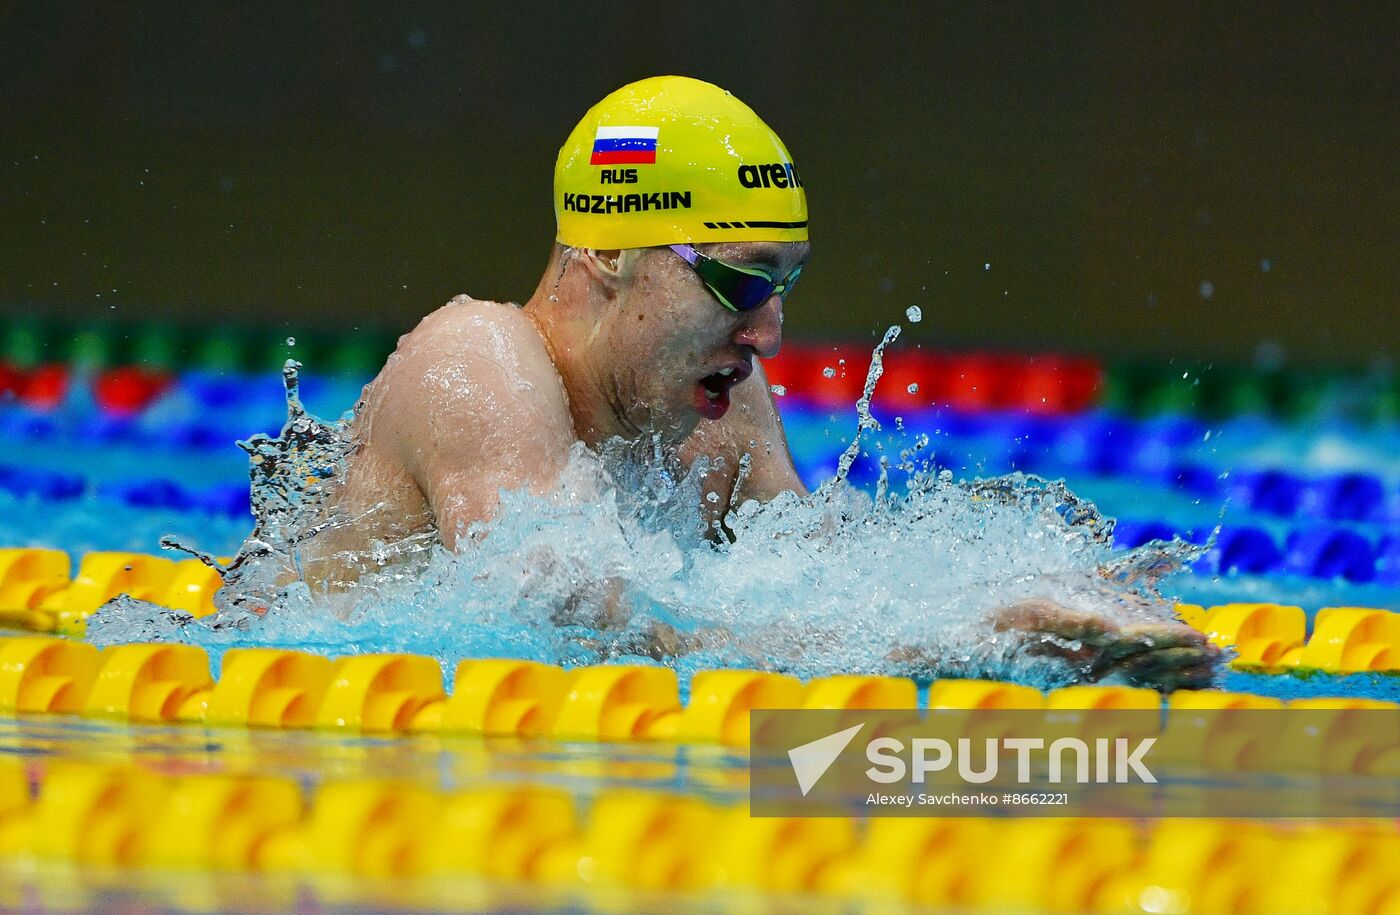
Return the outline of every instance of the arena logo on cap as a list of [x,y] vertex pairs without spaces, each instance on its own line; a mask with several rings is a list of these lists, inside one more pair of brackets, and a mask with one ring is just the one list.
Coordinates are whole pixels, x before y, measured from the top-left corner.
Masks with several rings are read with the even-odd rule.
[[624,165],[655,164],[659,128],[655,126],[599,126],[596,130],[590,161],[590,165]]
[[745,188],[770,187],[791,188],[803,187],[792,162],[775,162],[771,163],[739,166],[737,174],[739,182]]

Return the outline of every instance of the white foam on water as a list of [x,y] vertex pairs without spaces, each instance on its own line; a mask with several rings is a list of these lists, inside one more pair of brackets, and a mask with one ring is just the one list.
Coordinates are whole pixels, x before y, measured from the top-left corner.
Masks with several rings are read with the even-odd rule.
[[857,432],[836,476],[807,497],[787,493],[767,504],[748,502],[731,509],[723,522],[730,535],[707,538],[700,517],[702,463],[685,473],[664,449],[613,442],[596,452],[577,444],[555,489],[545,495],[503,490],[498,516],[471,529],[452,554],[433,535],[370,545],[362,556],[360,581],[333,594],[315,593],[300,574],[315,538],[347,520],[323,509],[340,478],[350,446],[350,417],[328,424],[306,414],[296,395],[296,363],[287,367],[289,417],[281,436],[242,443],[250,455],[256,528],[227,571],[217,614],[201,621],[123,597],[100,609],[88,622],[89,639],[98,645],[171,639],[207,647],[216,657],[228,647],[255,645],[292,647],[335,656],[364,652],[412,652],[435,656],[449,672],[464,657],[518,657],[568,665],[613,660],[670,664],[683,674],[716,666],[758,667],[811,676],[840,672],[983,676],[1046,687],[1073,682],[1084,673],[1042,654],[1038,638],[994,629],[988,611],[1040,597],[1122,623],[1171,620],[1171,603],[1155,592],[1159,579],[1189,563],[1204,549],[1179,542],[1112,551],[1112,522],[1061,484],[1019,474],[969,481],[917,466],[902,490],[893,491],[884,475],[873,497],[844,479],[867,434],[880,428],[868,410],[885,349],[899,334],[893,327],[876,349],[857,411]]

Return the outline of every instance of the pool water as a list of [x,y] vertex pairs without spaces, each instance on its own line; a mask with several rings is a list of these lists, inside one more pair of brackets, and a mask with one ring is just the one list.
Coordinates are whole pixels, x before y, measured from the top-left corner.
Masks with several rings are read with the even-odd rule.
[[[1072,490],[1118,521],[1115,542],[1120,548],[1175,534],[1200,544],[1219,527],[1216,546],[1186,571],[1161,582],[1162,595],[1207,606],[1237,600],[1301,605],[1310,613],[1323,606],[1400,607],[1400,425],[1319,421],[1298,425],[1251,414],[1215,421],[1173,414],[1136,418],[1100,409],[1042,415],[1010,410],[967,410],[921,404],[912,396],[880,398],[877,387],[872,417],[882,428],[866,432],[848,478],[855,487],[874,492],[884,463],[889,492],[900,493],[912,463],[967,479],[1023,471],[1067,482]],[[232,555],[251,527],[247,504],[247,457],[232,440],[278,429],[287,413],[279,376],[189,372],[144,409],[122,417],[102,408],[79,379],[58,407],[40,411],[19,403],[0,408],[0,426],[11,438],[0,471],[0,542],[63,549],[75,558],[99,549],[154,553],[164,535],[214,555]],[[830,479],[856,431],[855,406],[790,391],[777,398],[796,466],[810,488]],[[321,376],[304,370],[300,395],[310,413],[337,417],[356,400],[360,379]],[[1317,682],[1270,681],[1270,694],[1316,695]],[[1387,679],[1372,684],[1346,683],[1346,692],[1391,693]]]
[[[1065,483],[1118,523],[1114,546],[1069,537],[1055,561],[1095,562],[1172,533],[1209,548],[1189,570],[1175,572],[1155,585],[1166,598],[1205,606],[1246,600],[1299,605],[1310,616],[1328,606],[1400,608],[1400,424],[1317,417],[1303,423],[1252,414],[1209,420],[1185,413],[1138,416],[1104,406],[1046,412],[920,404],[901,377],[896,383],[912,396],[879,398],[848,479],[860,491],[901,493],[916,462],[960,480],[1022,472]],[[0,545],[60,548],[77,560],[95,550],[155,553],[166,535],[214,555],[232,555],[250,530],[247,456],[232,440],[279,429],[287,414],[281,379],[274,373],[183,372],[141,409],[114,412],[96,400],[80,377],[58,404],[0,403]],[[32,784],[52,762],[77,759],[119,773],[133,766],[171,779],[223,775],[282,778],[307,796],[327,783],[434,785],[446,792],[538,784],[591,800],[627,788],[678,796],[722,810],[742,805],[747,791],[746,754],[718,746],[405,736],[349,736],[335,732],[132,725],[61,716],[0,718],[0,762],[22,760]],[[691,909],[667,894],[604,898],[498,885],[488,891],[463,881],[424,893],[422,882],[283,874],[185,874],[21,865],[0,855],[5,882],[42,908],[138,906],[144,910],[387,907]],[[470,653],[563,661],[558,644],[534,632],[511,632],[512,617],[477,629],[447,614],[449,605],[462,613],[460,581],[432,601],[398,593],[382,618],[321,622],[316,630],[260,628],[187,637],[159,625],[139,631],[208,647],[216,666],[222,649],[248,643],[281,644],[329,654],[397,650],[433,655],[445,666]],[[778,400],[797,468],[813,489],[831,478],[857,430],[855,406],[790,385]],[[1290,675],[1227,670],[1218,686],[1229,691],[1282,698],[1359,697],[1400,701],[1400,678],[1390,673]],[[901,551],[856,538],[856,547],[892,563],[839,583],[877,608],[897,606],[900,596],[879,593],[879,581],[921,581],[895,566]],[[363,378],[318,376],[313,365],[303,376],[302,398],[312,414],[339,417],[357,398]],[[742,554],[690,560],[680,552],[681,586],[722,598]],[[1019,517],[957,505],[955,514],[1021,533],[1054,531],[1056,522],[1015,524]],[[646,569],[639,559],[631,570],[663,610],[675,569]],[[747,901],[757,911],[844,909],[839,901]],[[683,700],[690,672],[750,659],[702,656],[679,668]],[[817,581],[811,610],[836,627],[842,604],[818,605],[815,594],[838,585]],[[807,675],[838,672],[846,661],[868,663],[873,654],[854,651]],[[877,530],[892,514],[867,507],[854,513]],[[1012,549],[1007,563],[1050,561]],[[747,557],[762,570],[775,556],[758,552]],[[527,517],[541,507],[524,501],[514,508]],[[679,897],[699,910],[717,900]]]

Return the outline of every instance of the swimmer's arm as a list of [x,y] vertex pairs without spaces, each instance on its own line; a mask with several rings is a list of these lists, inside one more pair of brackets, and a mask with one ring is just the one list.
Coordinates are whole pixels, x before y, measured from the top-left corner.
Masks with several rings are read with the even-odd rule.
[[[1028,655],[1057,658],[1068,663],[1080,679],[1088,682],[1107,681],[1166,690],[1207,688],[1213,684],[1221,657],[1220,651],[1192,628],[1174,623],[1144,623],[1120,626],[1095,614],[1078,612],[1046,600],[1030,600],[999,609],[991,615],[992,630],[1023,641]],[[734,648],[749,656],[771,655],[773,644],[759,630],[742,635],[723,627],[684,631],[654,620],[645,630],[613,641],[591,639],[588,646],[608,657],[641,654],[664,662],[698,651]],[[960,672],[965,659],[942,659],[935,648],[908,646],[892,649],[885,658],[894,673],[926,680]],[[798,652],[791,660],[834,652],[840,647],[836,634],[816,628],[784,632],[781,639]]]
[[387,401],[379,420],[389,424],[398,455],[426,498],[444,545],[453,550],[469,525],[493,517],[499,506],[499,491],[524,488],[543,494],[556,483],[574,440],[572,422],[557,374],[538,339],[486,318],[444,329],[401,350],[402,358],[394,367],[394,396]]
[[[682,448],[682,457],[688,460],[701,454],[723,459],[726,466],[723,472],[712,475],[725,504],[736,506],[749,498],[765,502],[788,490],[806,496],[807,489],[795,470],[779,414],[762,365],[756,362],[753,374],[731,390],[731,408],[720,421],[704,421]],[[748,455],[749,464],[746,475],[736,479],[735,471],[744,455]]]
[[[1098,614],[1075,610],[1046,599],[1031,599],[995,610],[988,616],[994,632],[1019,640],[1026,655],[1054,658],[1067,663],[1081,680],[1091,682],[1106,681],[1165,690],[1206,688],[1212,685],[1222,655],[1200,632],[1182,624],[1170,622],[1149,622],[1121,625]],[[958,672],[959,661],[947,665],[934,648],[920,646],[902,646],[891,651],[886,658],[902,674],[923,680]]]
[[766,502],[785,492],[791,491],[800,496],[807,495],[808,490],[796,471],[779,412],[762,364],[756,361],[754,373],[738,387],[746,388],[739,403],[747,408],[743,413],[745,420],[740,430],[750,433],[744,442],[755,441],[757,445],[748,449],[752,461],[748,476],[742,481],[735,502],[751,499]]

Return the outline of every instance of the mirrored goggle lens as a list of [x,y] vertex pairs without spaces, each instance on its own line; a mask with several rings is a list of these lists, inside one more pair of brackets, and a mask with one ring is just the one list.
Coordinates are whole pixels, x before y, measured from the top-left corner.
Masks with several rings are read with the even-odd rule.
[[752,310],[762,306],[781,287],[783,295],[792,284],[791,279],[784,288],[765,275],[749,273],[709,260],[701,260],[696,266],[697,271],[715,295],[730,308],[739,311]]
[[800,275],[800,266],[780,283],[774,283],[769,277],[759,277],[741,273],[746,278],[738,283],[737,293],[743,301],[730,298],[739,309],[743,311],[761,307],[775,292],[785,301]]
[[774,294],[776,286],[770,279],[737,272],[732,277],[725,298],[740,311],[752,310],[761,307]]

